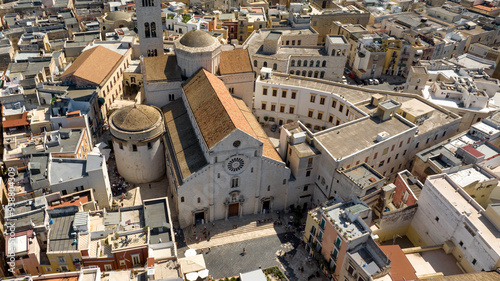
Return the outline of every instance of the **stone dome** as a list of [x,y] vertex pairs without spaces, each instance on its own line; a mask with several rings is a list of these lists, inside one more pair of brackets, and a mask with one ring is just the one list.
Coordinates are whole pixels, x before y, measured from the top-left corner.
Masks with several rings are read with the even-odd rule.
[[134,132],[138,132],[147,130],[155,126],[162,118],[160,112],[154,107],[146,105],[138,104],[137,105],[124,107],[116,111],[111,117],[111,121],[112,125],[118,129],[123,131]]
[[112,11],[114,12],[110,12],[106,15],[105,19],[110,21],[125,20],[130,20],[131,18],[131,14],[128,13],[123,11]]
[[193,47],[197,48],[202,47],[208,47],[214,44],[215,41],[217,40],[208,33],[204,31],[198,30],[192,30],[187,33],[180,39],[180,43],[185,46],[189,47]]

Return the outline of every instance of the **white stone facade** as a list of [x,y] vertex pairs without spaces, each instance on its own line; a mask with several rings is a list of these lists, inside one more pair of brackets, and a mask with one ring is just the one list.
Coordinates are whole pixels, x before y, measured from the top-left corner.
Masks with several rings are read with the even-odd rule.
[[[210,163],[199,171],[187,178],[183,184],[177,188],[176,200],[178,205],[179,215],[179,221],[182,228],[196,223],[200,223],[202,219],[206,222],[228,218],[228,217],[262,213],[265,209],[270,211],[275,210],[283,210],[288,207],[288,198],[293,198],[294,194],[288,194],[288,180],[290,176],[290,171],[284,163],[262,156],[261,144],[258,140],[241,131],[237,130],[230,135],[214,148],[210,150]],[[233,158],[243,158],[244,165],[242,169],[236,172],[229,171],[228,166]],[[241,141],[241,146],[237,148],[232,147],[235,141]]]
[[429,176],[419,197],[418,209],[411,223],[412,228],[417,232],[419,241],[411,241],[419,245],[439,245],[451,240],[454,247],[451,252],[456,259],[458,264],[468,272],[490,271],[498,267],[500,261],[499,232],[488,220],[485,216],[485,210],[461,188],[446,174]]
[[165,131],[163,116],[160,109],[147,105],[135,105],[122,108],[113,113],[110,118],[110,129],[118,172],[128,181],[134,183],[142,183],[151,182],[159,179],[165,174],[165,157],[163,141],[163,135]]

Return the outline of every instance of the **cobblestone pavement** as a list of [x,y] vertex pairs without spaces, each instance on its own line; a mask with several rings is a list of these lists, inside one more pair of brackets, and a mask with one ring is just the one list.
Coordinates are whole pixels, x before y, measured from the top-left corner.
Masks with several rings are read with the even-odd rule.
[[[314,261],[307,263],[307,254],[299,239],[289,234],[282,233],[275,235],[213,247],[209,249],[197,250],[204,255],[207,268],[214,279],[235,276],[241,273],[252,271],[260,267],[262,269],[274,266],[278,266],[291,281],[299,280],[324,281],[328,279],[320,273],[320,277],[316,277],[316,273],[319,269],[318,264]],[[179,249],[179,253],[183,254],[187,247]],[[298,267],[304,267],[304,272],[300,271]],[[245,248],[246,254],[242,254],[243,248]]]

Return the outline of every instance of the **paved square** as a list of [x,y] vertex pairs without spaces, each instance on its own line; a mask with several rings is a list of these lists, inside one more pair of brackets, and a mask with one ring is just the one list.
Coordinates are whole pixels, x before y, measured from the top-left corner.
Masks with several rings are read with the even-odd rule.
[[[305,262],[306,254],[304,247],[299,244],[299,239],[291,235],[281,234],[269,236],[219,246],[211,247],[210,252],[205,248],[202,252],[205,258],[206,265],[212,277],[216,279],[226,277],[237,276],[238,274],[255,270],[261,267],[262,269],[274,266],[280,266],[284,273],[291,281],[300,280],[307,280],[310,275],[315,276],[318,266],[315,262],[309,264]],[[321,273],[320,277],[315,277],[310,279],[311,281],[324,280],[328,280]],[[296,270],[300,266],[304,266],[304,272]],[[187,248],[184,248],[179,251],[181,256]],[[242,255],[243,247],[246,251],[246,255]],[[277,256],[281,251],[285,254],[282,256]]]

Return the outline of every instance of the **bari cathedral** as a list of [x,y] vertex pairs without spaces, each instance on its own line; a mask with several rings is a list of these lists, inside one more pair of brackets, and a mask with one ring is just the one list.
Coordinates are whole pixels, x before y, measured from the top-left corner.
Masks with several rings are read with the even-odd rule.
[[130,182],[139,183],[151,182],[166,176],[168,180],[168,194],[174,198],[174,204],[171,208],[179,213],[179,223],[182,228],[193,224],[276,210],[282,210],[295,203],[299,191],[289,187],[291,172],[282,160],[251,111],[253,95],[254,75],[247,49],[223,51],[220,42],[208,32],[193,29],[174,42],[174,54],[164,54],[160,1],[139,1],[136,8],[141,55],[141,66],[144,84],[145,105],[128,106],[117,111],[110,116],[110,129],[119,172]]

